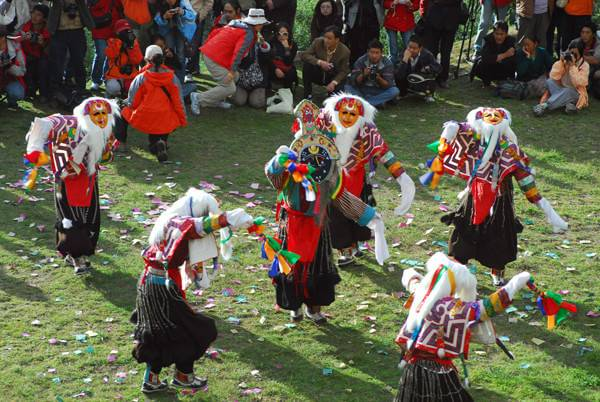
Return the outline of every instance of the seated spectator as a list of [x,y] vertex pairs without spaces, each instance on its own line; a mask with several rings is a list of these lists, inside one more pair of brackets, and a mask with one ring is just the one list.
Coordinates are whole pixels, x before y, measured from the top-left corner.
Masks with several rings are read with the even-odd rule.
[[394,78],[394,68],[390,59],[383,55],[383,46],[378,39],[374,39],[368,45],[368,49],[366,54],[358,58],[354,64],[352,72],[348,82],[345,86],[345,91],[358,96],[362,97],[372,105],[376,107],[381,107],[387,102],[395,99],[399,95],[399,90],[396,86]]
[[[416,25],[414,19],[414,11],[418,9],[419,5],[419,0],[384,0],[384,8],[386,11],[384,22],[384,26],[387,35],[391,61],[395,67],[398,63],[398,59],[407,47],[409,41],[413,34]],[[399,48],[398,43],[398,34],[401,35],[403,48]]]
[[436,79],[442,68],[431,52],[423,47],[423,42],[421,38],[413,35],[409,40],[407,47],[399,64],[396,71],[396,84],[399,89],[401,97],[406,96],[409,92],[423,96],[427,102],[433,102],[436,85]]
[[139,72],[139,65],[143,59],[139,44],[135,36],[129,23],[124,19],[116,21],[114,25],[114,32],[116,37],[109,38],[105,52],[108,62],[108,70],[105,75],[107,95],[113,97],[119,97],[126,94],[132,81]]
[[310,38],[311,42],[315,39],[323,35],[325,28],[332,26],[337,26],[341,31],[343,24],[341,14],[338,9],[338,3],[334,0],[319,0],[315,6],[311,24],[311,34]]
[[229,22],[243,18],[242,10],[238,0],[226,0],[223,4],[223,8],[221,14],[215,17],[212,30],[222,27],[228,24]]
[[278,26],[276,38],[271,41],[271,68],[270,74],[271,84],[278,84],[285,88],[292,88],[298,81],[297,72],[294,63],[298,48],[296,43],[292,38],[289,26],[285,23],[279,23]]
[[[148,135],[150,152],[156,156],[159,163],[168,160],[167,149],[167,141],[169,136],[174,130],[187,124],[186,115],[179,81],[171,69],[164,66],[162,50],[157,45],[151,45],[146,50],[145,58],[148,63],[140,72],[131,84],[127,101],[127,106],[122,109],[122,116],[126,122],[137,130]],[[126,142],[127,136],[126,130],[122,132],[117,130],[115,134],[118,140],[122,143]]]
[[269,76],[268,72],[270,63],[270,55],[271,48],[268,42],[264,41],[260,35],[259,40],[240,64],[238,80],[236,84],[236,91],[232,98],[233,104],[237,106],[243,106],[247,104],[254,108],[262,108],[266,106],[266,89],[269,85]]
[[169,48],[172,48],[179,60],[179,64],[183,67],[175,73],[182,83],[185,75],[186,43],[192,41],[196,28],[196,13],[192,8],[189,0],[160,0],[157,12],[154,19],[158,29],[158,33],[164,37]]
[[303,62],[303,75],[304,99],[312,99],[312,84],[325,85],[328,95],[342,89],[346,78],[350,71],[349,63],[350,51],[341,41],[341,30],[336,26],[330,26],[325,29],[323,36],[315,39],[307,50],[301,54],[301,59]]
[[31,15],[31,20],[22,27],[22,47],[26,57],[26,69],[25,80],[27,87],[27,93],[28,97],[34,97],[39,89],[40,100],[44,102],[49,98],[48,61],[48,47],[50,39],[50,34],[46,27],[46,23],[49,11],[48,7],[42,4],[38,4],[33,7]]
[[552,57],[543,47],[539,47],[537,39],[532,37],[524,36],[521,42],[521,47],[516,54],[516,80],[527,84],[526,87],[527,95],[537,98],[542,96],[546,89],[546,82],[548,73],[552,67]]
[[264,16],[264,9],[250,9],[249,15],[240,21],[232,21],[228,26],[212,31],[206,42],[201,48],[202,56],[208,71],[216,82],[216,86],[204,92],[195,92],[190,95],[192,114],[200,115],[200,107],[217,107],[228,109],[232,106],[224,100],[236,93],[236,87],[234,82],[235,74],[239,69],[240,63],[253,47],[264,24],[268,23]]
[[108,68],[108,64],[106,58],[105,51],[108,39],[113,36],[113,26],[120,17],[120,12],[121,4],[120,0],[89,0],[88,4],[95,26],[91,31],[95,50],[91,68],[91,78],[92,84],[90,90],[97,91],[103,82],[104,76]]
[[24,77],[26,72],[25,57],[19,42],[8,37],[5,25],[0,27],[0,93],[4,92],[6,93],[8,105],[10,109],[14,109],[18,108],[17,101],[25,99],[25,88]]
[[597,26],[593,23],[587,23],[581,28],[580,37],[584,45],[584,60],[589,64],[590,68],[589,84],[591,92],[596,98],[600,99],[600,39],[596,36]]
[[574,113],[583,108],[588,106],[588,98],[587,89],[590,67],[583,57],[584,44],[581,40],[577,39],[572,41],[568,46],[568,50],[562,54],[560,60],[556,61],[553,65],[546,83],[547,89],[540,101],[533,109],[535,116],[543,116],[548,110],[554,110],[564,107],[566,113]]
[[474,77],[479,77],[483,82],[485,86],[489,86],[492,81],[502,81],[508,79],[514,79],[516,66],[516,58],[515,39],[508,35],[508,24],[503,21],[497,21],[494,25],[493,32],[484,38],[484,44],[481,53],[481,57],[477,58],[470,73],[471,82]]
[[290,28],[290,31],[293,32],[295,18],[297,7],[297,0],[257,0],[257,7],[264,8],[266,15],[266,19],[272,23],[265,26],[261,34],[269,41],[273,40],[276,33],[275,29],[277,24],[283,22],[287,23]]

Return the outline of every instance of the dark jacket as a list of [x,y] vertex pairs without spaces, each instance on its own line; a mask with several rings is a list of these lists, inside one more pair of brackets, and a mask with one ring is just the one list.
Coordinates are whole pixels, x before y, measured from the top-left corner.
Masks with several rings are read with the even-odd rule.
[[528,58],[522,49],[517,50],[516,57],[516,74],[517,72],[516,80],[525,82],[536,79],[542,75],[546,74],[547,75],[553,65],[552,57],[544,48],[538,47],[534,58],[532,59]]
[[291,41],[291,45],[287,50],[278,40],[274,40],[270,42],[271,48],[271,59],[273,64],[277,67],[284,66],[283,70],[286,68],[294,68],[294,60],[296,56],[298,49],[297,45],[295,41]]
[[272,23],[267,28],[273,29],[276,24],[280,22],[286,22],[291,28],[294,24],[297,6],[297,0],[273,0],[273,4],[274,6],[273,10],[269,10],[266,6],[264,0],[261,1],[257,1],[257,7],[264,8],[265,10],[265,18]]
[[[319,0],[315,6],[313,15],[311,23],[311,42],[318,37],[322,36],[324,29],[330,26],[337,26],[341,30],[343,25],[341,13],[339,12],[338,7],[341,7],[336,0]],[[331,2],[333,9],[332,14],[328,16],[323,16],[320,12],[320,8],[321,4],[326,1]]]
[[[495,64],[498,62],[496,60],[498,55],[505,52],[511,48],[515,48],[515,39],[511,36],[507,36],[505,40],[502,44],[497,44],[494,38],[493,34],[488,34],[484,39],[484,45],[482,49],[481,56],[481,62],[484,64]],[[516,56],[512,56],[501,61],[501,63],[510,64],[516,64]]]
[[462,0],[421,0],[420,13],[425,22],[425,25],[430,29],[432,28],[437,30],[453,32],[457,30],[459,25]]
[[[369,79],[369,77],[363,77],[362,83],[359,84],[356,80],[360,74],[361,75],[365,68],[369,67],[371,64],[367,53],[357,59],[354,64],[350,77],[351,84],[360,87],[372,87],[376,88],[379,87],[378,83],[374,80]],[[388,82],[389,86],[395,86],[394,69],[393,63],[387,56],[383,56],[377,65],[377,73],[380,74],[383,79]]]
[[[47,27],[49,31],[52,35],[56,32],[58,28],[60,23],[60,19],[63,12],[63,0],[54,0],[51,4],[47,23]],[[95,28],[94,21],[90,12],[84,0],[75,0],[78,7],[79,16],[82,24],[87,28],[91,30]]]
[[[339,83],[344,81],[344,80],[350,72],[349,57],[350,59],[350,50],[344,44],[340,42],[335,52],[331,57],[330,61],[334,66],[333,70],[334,78],[332,79]],[[302,53],[301,57],[302,61],[316,66],[318,64],[318,60],[327,60],[327,49],[323,38],[318,38],[313,41],[308,49]]]
[[402,59],[400,62],[396,70],[396,79],[400,81],[406,79],[411,74],[418,74],[432,78],[437,76],[441,71],[441,66],[431,52],[423,47],[416,62],[413,66],[410,60],[406,64]]

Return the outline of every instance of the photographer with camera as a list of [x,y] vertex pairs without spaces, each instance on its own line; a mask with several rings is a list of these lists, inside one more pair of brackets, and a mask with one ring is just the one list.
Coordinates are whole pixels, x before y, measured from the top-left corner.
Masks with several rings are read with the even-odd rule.
[[381,107],[387,102],[395,99],[399,95],[399,90],[396,86],[394,78],[394,67],[390,59],[383,54],[383,45],[378,39],[374,39],[369,42],[367,53],[358,58],[354,64],[349,81],[345,87],[345,91],[354,95],[362,97],[372,105],[376,107]]
[[64,101],[65,93],[63,89],[63,80],[67,58],[69,65],[69,69],[75,80],[77,91],[84,91],[86,84],[86,71],[84,63],[87,49],[87,43],[84,28],[94,29],[95,25],[90,12],[84,0],[55,0],[51,3],[48,21],[48,29],[52,37],[49,49],[50,92]]
[[23,77],[26,71],[24,54],[18,41],[7,36],[7,30],[5,26],[0,25],[0,94],[6,92],[8,105],[10,109],[18,109],[17,101],[24,99],[25,93],[25,85]]
[[31,20],[22,27],[21,34],[21,44],[26,57],[26,65],[27,69],[25,77],[25,81],[27,85],[27,97],[35,97],[39,88],[40,100],[44,101],[49,97],[48,80],[48,47],[50,39],[50,34],[46,27],[46,23],[49,11],[49,8],[43,4],[36,4],[33,8],[31,14]]
[[584,43],[579,38],[570,42],[567,51],[561,53],[560,60],[556,61],[552,67],[547,82],[546,80],[547,88],[538,105],[534,106],[533,111],[536,116],[542,116],[549,110],[553,110],[564,107],[566,113],[574,113],[583,108],[588,106],[588,98],[587,89],[590,66],[583,58],[584,50]]
[[399,89],[401,98],[409,93],[415,94],[423,97],[426,102],[430,103],[435,101],[433,96],[435,91],[436,85],[435,79],[441,71],[441,66],[431,52],[423,47],[423,43],[420,37],[413,35],[409,40],[401,61],[397,66],[396,75],[396,83]]
[[115,21],[114,28],[115,37],[108,39],[107,47],[104,51],[108,61],[108,69],[105,75],[107,96],[118,97],[126,94],[132,81],[139,72],[138,66],[143,60],[143,56],[141,52],[139,44],[128,21],[124,19]]

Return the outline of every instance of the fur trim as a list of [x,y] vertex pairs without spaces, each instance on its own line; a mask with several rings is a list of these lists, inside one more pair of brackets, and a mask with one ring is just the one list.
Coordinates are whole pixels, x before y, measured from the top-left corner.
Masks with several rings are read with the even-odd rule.
[[364,99],[358,96],[343,92],[340,92],[328,98],[324,102],[324,110],[330,113],[337,128],[340,124],[335,108],[339,101],[345,98],[350,98],[354,99],[358,101],[362,104],[364,111],[363,115],[356,124],[363,123],[374,123],[374,119],[377,112],[377,109]]

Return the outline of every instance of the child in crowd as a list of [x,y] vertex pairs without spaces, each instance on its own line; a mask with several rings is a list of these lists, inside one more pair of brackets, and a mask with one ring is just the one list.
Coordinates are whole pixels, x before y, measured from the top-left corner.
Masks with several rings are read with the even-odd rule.
[[24,25],[21,30],[23,52],[25,53],[27,70],[25,77],[25,81],[27,85],[27,97],[34,97],[39,89],[40,101],[45,101],[49,97],[48,64],[48,47],[50,39],[50,34],[46,26],[49,10],[48,6],[41,4],[36,4],[33,8],[31,14],[31,20]]

